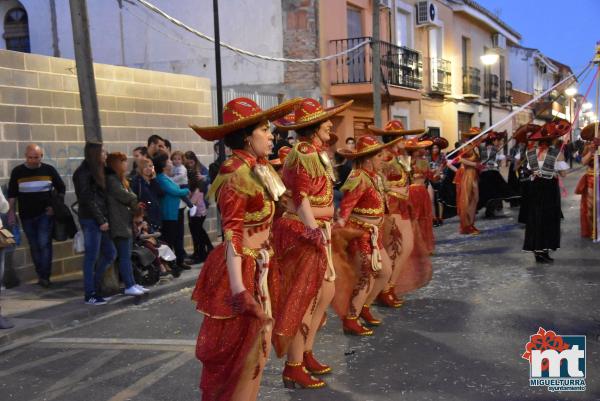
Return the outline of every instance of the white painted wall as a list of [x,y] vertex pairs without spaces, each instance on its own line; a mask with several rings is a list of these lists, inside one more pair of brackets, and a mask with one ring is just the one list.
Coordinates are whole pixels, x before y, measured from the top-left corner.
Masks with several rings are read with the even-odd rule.
[[[149,11],[134,0],[123,1],[124,9],[119,9],[117,0],[87,0],[94,62],[136,67],[160,71],[180,73],[210,78],[214,82],[215,73],[213,44],[188,33]],[[281,2],[269,0],[229,0],[219,2],[221,41],[260,54],[281,57],[283,39]],[[283,63],[262,61],[238,55],[222,48],[222,76],[224,85],[265,85],[283,83]],[[149,0],[169,14],[203,33],[213,36],[212,0]],[[20,0],[29,15],[30,38],[32,53],[53,55],[50,5],[50,0]],[[69,4],[68,0],[55,0],[56,8],[60,57],[74,58]],[[3,8],[3,3],[16,0],[0,0],[0,13]],[[124,61],[121,49],[123,43]],[[121,17],[123,28],[121,32]]]
[[[542,53],[536,50],[514,47],[510,47],[510,55],[509,59],[510,67],[510,79],[513,83],[513,88],[532,94],[541,92],[546,90],[554,84],[554,78],[555,66],[548,64]],[[547,70],[544,74],[538,66],[536,59],[547,65]]]

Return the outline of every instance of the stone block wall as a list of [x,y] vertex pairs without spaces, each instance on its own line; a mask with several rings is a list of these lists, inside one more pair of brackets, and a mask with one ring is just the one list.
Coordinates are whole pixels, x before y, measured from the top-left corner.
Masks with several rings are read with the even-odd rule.
[[[0,50],[0,184],[6,184],[14,167],[23,162],[24,148],[31,142],[38,143],[44,150],[44,161],[56,167],[67,185],[67,203],[72,203],[74,199],[71,175],[83,158],[84,138],[76,72],[74,60]],[[210,124],[212,120],[210,82],[204,78],[100,64],[95,64],[96,82],[104,143],[107,151],[122,151],[130,155],[133,148],[145,144],[149,135],[158,134],[171,140],[174,150],[193,150],[206,165],[214,160],[212,144],[204,141],[188,128],[188,123]],[[53,275],[66,274],[81,270],[81,255],[73,255],[71,240],[63,243],[54,243]],[[22,280],[34,279],[35,275],[24,234],[23,241],[10,260]],[[205,226],[215,235],[216,221],[213,210]]]
[[[283,40],[284,58],[306,59],[319,57],[318,20],[317,10],[319,1],[313,0],[283,0],[282,5],[284,33]],[[284,82],[287,91],[291,95],[318,97],[320,81],[320,67],[318,63],[285,63]]]

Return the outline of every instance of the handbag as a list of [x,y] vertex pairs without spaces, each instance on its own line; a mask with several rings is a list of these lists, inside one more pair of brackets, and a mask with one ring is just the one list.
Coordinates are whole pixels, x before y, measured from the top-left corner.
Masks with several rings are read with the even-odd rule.
[[85,251],[85,245],[83,232],[80,230],[78,230],[75,235],[73,239],[73,252],[77,254],[86,252]]
[[14,237],[14,236],[10,230],[3,228],[1,229],[0,230],[0,248],[7,248],[16,245],[16,241]]

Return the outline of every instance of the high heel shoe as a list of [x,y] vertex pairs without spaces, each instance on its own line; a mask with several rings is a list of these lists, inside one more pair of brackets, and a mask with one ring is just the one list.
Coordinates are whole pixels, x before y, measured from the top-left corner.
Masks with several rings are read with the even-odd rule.
[[347,316],[342,320],[343,324],[343,328],[344,334],[354,335],[361,336],[371,336],[374,330],[368,329],[361,325],[358,321],[358,317],[351,316]]
[[403,305],[403,301],[399,300],[394,293],[393,286],[389,286],[391,287],[387,290],[380,292],[377,298],[379,304],[383,306],[395,308],[399,308]]
[[323,387],[326,385],[324,381],[310,375],[303,362],[293,363],[286,361],[282,376],[284,387],[292,389],[297,388],[295,387],[314,389]]
[[372,326],[377,326],[381,325],[381,320],[374,317],[372,314],[368,305],[364,305],[359,316],[363,319],[367,325]]
[[303,354],[303,360],[305,368],[313,375],[321,375],[329,373],[332,371],[331,367],[327,365],[322,364],[316,360],[314,356],[312,351],[305,351]]

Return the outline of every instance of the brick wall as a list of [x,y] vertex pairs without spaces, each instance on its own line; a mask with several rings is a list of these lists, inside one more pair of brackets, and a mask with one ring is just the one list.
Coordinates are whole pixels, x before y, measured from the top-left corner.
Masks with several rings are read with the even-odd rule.
[[[318,24],[318,18],[317,14],[318,0],[283,0],[282,4],[284,33],[283,40],[284,57],[302,59],[315,58],[319,57]],[[319,63],[304,64],[294,63],[285,63],[284,81],[287,90],[299,94],[315,92],[319,93]]]
[[[24,148],[31,142],[37,143],[44,149],[44,161],[56,167],[67,185],[67,200],[70,204],[74,199],[71,175],[83,158],[84,136],[74,60],[0,50],[0,183],[5,184],[13,167],[23,162]],[[95,71],[104,143],[108,151],[123,151],[130,155],[133,148],[144,145],[148,136],[158,134],[172,140],[174,149],[195,151],[202,162],[207,165],[214,160],[212,144],[202,140],[188,127],[188,123],[209,124],[211,120],[210,84],[209,79],[108,65],[96,64]],[[54,243],[53,276],[81,270],[81,256],[71,254],[72,242]],[[15,266],[22,280],[34,279],[35,275],[24,235],[23,243],[7,261]],[[215,234],[216,226],[214,211],[205,225]]]

